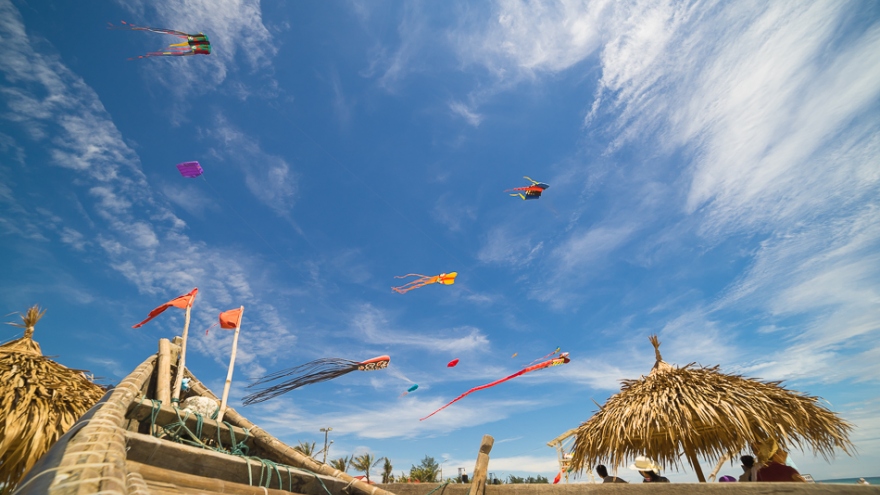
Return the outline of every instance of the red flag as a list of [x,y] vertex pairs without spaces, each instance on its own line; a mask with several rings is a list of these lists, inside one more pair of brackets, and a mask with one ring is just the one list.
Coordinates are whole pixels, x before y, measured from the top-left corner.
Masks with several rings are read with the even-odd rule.
[[558,484],[561,480],[562,475],[562,471],[560,471],[556,476],[553,481],[553,484]]
[[231,310],[224,312],[220,313],[219,317],[220,327],[224,329],[234,329],[239,327],[241,321],[242,313],[242,308]]
[[151,311],[145,320],[133,326],[132,328],[139,328],[163,312],[170,307],[176,307],[181,309],[185,309],[192,306],[194,300],[198,292],[198,288],[194,288],[190,293],[180,296],[158,307]]

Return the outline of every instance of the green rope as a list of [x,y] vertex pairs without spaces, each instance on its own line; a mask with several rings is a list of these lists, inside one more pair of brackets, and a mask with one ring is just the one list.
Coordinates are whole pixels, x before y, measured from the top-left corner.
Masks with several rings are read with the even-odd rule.
[[[244,428],[245,437],[239,441],[236,437],[233,425],[225,421],[221,422],[228,428],[230,445],[228,449],[223,447],[221,432],[222,428],[216,428],[217,447],[212,447],[206,444],[201,440],[205,418],[199,413],[174,407],[178,421],[164,425],[156,425],[161,406],[161,401],[150,399],[151,403],[150,424],[150,431],[153,437],[167,436],[172,441],[241,457],[247,461],[254,460],[260,463],[260,478],[257,486],[271,487],[273,471],[278,480],[279,489],[283,489],[283,480],[280,470],[281,466],[287,471],[289,491],[293,492],[293,478],[290,465],[279,464],[267,459],[249,456],[249,448],[246,444],[251,435],[250,429]],[[313,475],[328,495],[333,495],[321,478],[319,474],[304,468],[292,468]],[[185,425],[191,414],[195,416],[196,422],[195,433]],[[248,469],[249,485],[254,486],[253,482],[252,465],[248,461]],[[216,419],[219,411],[219,407],[213,414],[211,419]],[[141,397],[141,405],[147,398]],[[172,399],[172,403],[180,402]]]
[[443,488],[451,482],[452,481],[448,479],[448,480],[432,490],[425,495],[430,495],[436,491],[442,488]]

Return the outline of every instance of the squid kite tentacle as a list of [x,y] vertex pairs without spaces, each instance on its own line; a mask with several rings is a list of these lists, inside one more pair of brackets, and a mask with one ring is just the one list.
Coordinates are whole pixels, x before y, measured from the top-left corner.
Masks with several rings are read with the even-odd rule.
[[275,372],[264,376],[246,387],[250,388],[265,384],[284,377],[293,376],[293,378],[256,392],[243,398],[243,402],[245,406],[265,401],[306,385],[334,379],[354,371],[372,371],[386,368],[390,361],[390,357],[386,355],[359,362],[340,358],[322,358],[291,368]]
[[558,357],[526,368],[506,377],[487,384],[475,387],[462,394],[445,405],[425,417],[420,419],[420,421],[427,419],[461,399],[474,392],[488,388],[522,375],[536,370],[568,363],[570,360],[567,353],[562,353]]
[[455,280],[458,274],[457,272],[452,272],[448,273],[444,273],[434,276],[428,276],[420,274],[409,274],[402,276],[395,276],[395,278],[399,278],[418,277],[418,278],[398,287],[392,287],[392,290],[398,293],[402,294],[411,290],[422,287],[426,285],[437,283],[441,283],[445,285],[451,285],[455,283]]

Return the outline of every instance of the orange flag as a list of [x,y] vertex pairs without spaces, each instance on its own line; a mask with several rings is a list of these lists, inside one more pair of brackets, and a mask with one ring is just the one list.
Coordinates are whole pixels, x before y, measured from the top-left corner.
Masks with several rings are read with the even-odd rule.
[[219,317],[220,327],[224,329],[234,329],[239,327],[242,315],[242,308],[231,310],[224,312],[220,313]]
[[145,320],[133,326],[132,328],[139,328],[169,308],[174,307],[182,309],[186,309],[187,307],[191,307],[198,292],[198,288],[194,288],[190,293],[180,296],[158,307],[151,311]]

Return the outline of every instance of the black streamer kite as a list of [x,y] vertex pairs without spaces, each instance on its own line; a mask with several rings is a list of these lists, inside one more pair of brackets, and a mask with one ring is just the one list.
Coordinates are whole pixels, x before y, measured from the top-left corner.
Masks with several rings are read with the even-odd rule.
[[337,378],[354,371],[372,371],[386,368],[390,361],[390,356],[384,355],[360,362],[338,358],[322,358],[291,368],[275,372],[262,377],[246,387],[250,388],[266,384],[281,378],[293,376],[294,378],[274,385],[244,397],[242,402],[245,406],[257,403],[263,402],[306,385],[325,381]]

